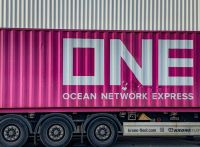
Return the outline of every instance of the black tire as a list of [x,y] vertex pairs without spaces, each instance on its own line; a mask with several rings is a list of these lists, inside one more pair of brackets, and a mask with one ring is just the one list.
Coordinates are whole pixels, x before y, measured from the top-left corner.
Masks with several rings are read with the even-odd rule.
[[[117,139],[118,135],[118,129],[116,124],[112,119],[104,117],[100,117],[102,118],[97,118],[90,123],[87,128],[87,137],[92,146],[101,147],[108,147],[115,143]],[[103,129],[103,135],[100,133]]]
[[5,147],[20,147],[24,145],[27,141],[29,135],[27,126],[26,125],[23,121],[16,119],[11,118],[7,118],[1,122],[0,125],[0,146]]
[[[47,147],[62,147],[67,146],[67,145],[70,141],[72,137],[72,127],[70,123],[66,120],[64,118],[58,117],[51,117],[53,118],[49,118],[42,123],[40,131],[40,138],[43,144]],[[56,132],[60,134],[56,135],[55,134]]]

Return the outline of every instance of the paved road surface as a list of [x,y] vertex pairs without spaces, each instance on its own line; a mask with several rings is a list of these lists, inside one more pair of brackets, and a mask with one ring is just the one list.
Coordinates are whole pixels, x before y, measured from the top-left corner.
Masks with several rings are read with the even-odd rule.
[[[120,137],[117,142],[113,147],[200,147],[200,138],[196,138],[193,140],[189,140],[184,137],[175,138],[163,137],[162,138],[156,137],[152,138],[152,137],[145,138],[137,137],[139,138],[125,137]],[[90,147],[89,143],[85,142],[87,143],[84,145],[80,145],[79,143],[79,139],[73,139],[70,145],[68,146],[73,147]],[[27,147],[34,147],[32,141],[30,141],[24,146]],[[38,145],[37,147],[42,147],[42,145]]]

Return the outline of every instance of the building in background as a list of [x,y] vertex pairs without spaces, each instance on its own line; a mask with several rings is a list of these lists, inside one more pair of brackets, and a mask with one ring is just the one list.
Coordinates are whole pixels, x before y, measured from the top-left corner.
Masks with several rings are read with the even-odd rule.
[[200,9],[198,9],[200,6],[200,2],[197,0],[124,0],[126,1],[120,0],[0,0],[0,28],[35,28],[58,29],[75,29],[98,30],[163,30],[167,31],[171,30],[196,31],[200,29]]

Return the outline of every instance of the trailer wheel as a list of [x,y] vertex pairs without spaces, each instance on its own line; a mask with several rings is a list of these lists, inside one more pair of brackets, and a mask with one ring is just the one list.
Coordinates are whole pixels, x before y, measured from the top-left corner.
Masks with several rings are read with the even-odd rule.
[[63,147],[67,145],[70,141],[72,137],[72,128],[70,123],[66,120],[62,118],[58,117],[53,117],[44,121],[44,123],[42,123],[40,133],[40,138],[43,144],[47,147]]
[[23,146],[26,142],[28,138],[29,134],[28,133],[28,129],[24,123],[20,120],[17,120],[9,118],[4,120],[0,124],[0,146],[7,147],[19,147]]
[[104,147],[110,146],[115,143],[116,139],[117,141],[118,131],[117,126],[115,122],[114,121],[110,119],[105,117],[100,117],[102,118],[97,118],[91,122],[88,126],[87,131],[87,136],[89,141],[93,146]]

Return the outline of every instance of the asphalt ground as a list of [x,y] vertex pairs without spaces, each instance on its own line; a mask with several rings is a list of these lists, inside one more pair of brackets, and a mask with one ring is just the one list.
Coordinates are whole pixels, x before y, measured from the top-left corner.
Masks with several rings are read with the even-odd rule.
[[[119,137],[118,140],[115,145],[112,146],[114,147],[200,147],[200,138],[195,138],[177,137]],[[84,144],[81,144],[79,138],[73,138],[71,142],[68,146],[69,147],[89,147],[91,146],[87,140],[87,138],[84,138]],[[31,139],[29,139],[29,140],[27,143],[24,147],[35,147],[33,144],[33,140]],[[36,146],[39,147],[44,147],[40,143]]]

